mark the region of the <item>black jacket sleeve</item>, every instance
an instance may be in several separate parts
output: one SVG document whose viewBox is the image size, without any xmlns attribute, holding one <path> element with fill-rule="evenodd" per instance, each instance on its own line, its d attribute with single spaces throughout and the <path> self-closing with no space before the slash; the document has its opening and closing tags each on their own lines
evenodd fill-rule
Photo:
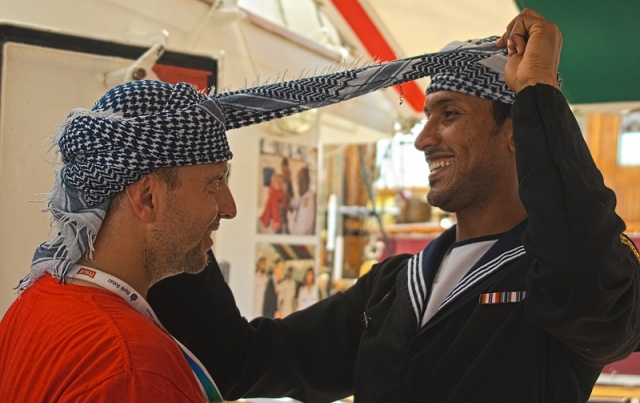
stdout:
<svg viewBox="0 0 640 403">
<path fill-rule="evenodd" d="M 325 299 L 303 311 L 296 312 L 282 319 L 259 318 L 249 322 L 239 314 L 233 295 L 215 264 L 196 275 L 183 274 L 165 279 L 152 287 L 148 295 L 148 301 L 165 327 L 200 359 L 211 374 L 225 399 L 232 400 L 244 397 L 277 397 L 288 396 L 307 402 L 330 402 L 352 394 L 353 373 L 359 338 L 362 330 L 358 313 L 363 311 L 353 306 L 354 301 L 341 294 Z"/>
<path fill-rule="evenodd" d="M 537 258 L 528 273 L 526 307 L 529 319 L 561 341 L 582 361 L 596 365 L 602 365 L 626 357 L 640 342 L 640 262 L 633 243 L 622 233 L 625 228 L 623 221 L 615 213 L 615 194 L 605 186 L 603 178 L 593 161 L 578 125 L 561 92 L 550 86 L 538 85 L 524 89 L 518 94 L 513 109 L 513 121 L 520 189 L 520 195 L 529 216 L 529 224 L 523 237 L 526 251 Z"/>
</svg>

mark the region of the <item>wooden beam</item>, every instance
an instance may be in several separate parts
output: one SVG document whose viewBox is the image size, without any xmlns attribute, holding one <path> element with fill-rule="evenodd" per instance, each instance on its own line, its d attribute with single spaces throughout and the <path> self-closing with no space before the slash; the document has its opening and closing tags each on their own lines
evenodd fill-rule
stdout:
<svg viewBox="0 0 640 403">
<path fill-rule="evenodd" d="M 600 398 L 640 398 L 640 387 L 635 386 L 633 387 L 629 387 L 606 385 L 595 385 L 591 394 L 591 398 L 599 397 Z"/>
</svg>

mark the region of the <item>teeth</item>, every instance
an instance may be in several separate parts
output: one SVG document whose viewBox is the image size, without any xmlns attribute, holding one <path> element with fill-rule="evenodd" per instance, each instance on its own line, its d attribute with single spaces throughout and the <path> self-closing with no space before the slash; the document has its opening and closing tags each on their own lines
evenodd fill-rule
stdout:
<svg viewBox="0 0 640 403">
<path fill-rule="evenodd" d="M 440 160 L 438 161 L 434 161 L 429 163 L 429 169 L 432 171 L 438 170 L 438 169 L 449 166 L 453 164 L 453 160 Z"/>
</svg>

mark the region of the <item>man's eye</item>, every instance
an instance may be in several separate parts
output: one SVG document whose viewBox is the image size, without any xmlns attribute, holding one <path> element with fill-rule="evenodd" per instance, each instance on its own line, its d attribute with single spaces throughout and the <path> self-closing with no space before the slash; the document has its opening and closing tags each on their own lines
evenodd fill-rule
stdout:
<svg viewBox="0 0 640 403">
<path fill-rule="evenodd" d="M 221 179 L 217 179 L 213 181 L 212 180 L 209 184 L 209 187 L 210 191 L 215 192 L 217 192 L 218 191 L 220 187 Z"/>
</svg>

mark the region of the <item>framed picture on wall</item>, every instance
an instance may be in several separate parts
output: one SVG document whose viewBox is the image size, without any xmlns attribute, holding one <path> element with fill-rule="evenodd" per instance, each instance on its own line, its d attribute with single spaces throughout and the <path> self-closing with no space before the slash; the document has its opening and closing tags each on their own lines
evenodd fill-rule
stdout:
<svg viewBox="0 0 640 403">
<path fill-rule="evenodd" d="M 264 316 L 272 318 L 282 318 L 298 310 L 308 307 L 323 297 L 322 286 L 323 278 L 317 278 L 318 273 L 315 256 L 316 250 L 316 245 L 273 243 L 258 243 L 256 250 L 256 268 L 254 274 L 253 317 Z"/>
<path fill-rule="evenodd" d="M 316 205 L 317 169 L 316 165 L 317 155 L 317 148 L 284 142 L 271 139 L 261 139 L 258 172 L 259 177 L 257 231 L 260 234 L 314 235 L 316 231 Z"/>
</svg>

